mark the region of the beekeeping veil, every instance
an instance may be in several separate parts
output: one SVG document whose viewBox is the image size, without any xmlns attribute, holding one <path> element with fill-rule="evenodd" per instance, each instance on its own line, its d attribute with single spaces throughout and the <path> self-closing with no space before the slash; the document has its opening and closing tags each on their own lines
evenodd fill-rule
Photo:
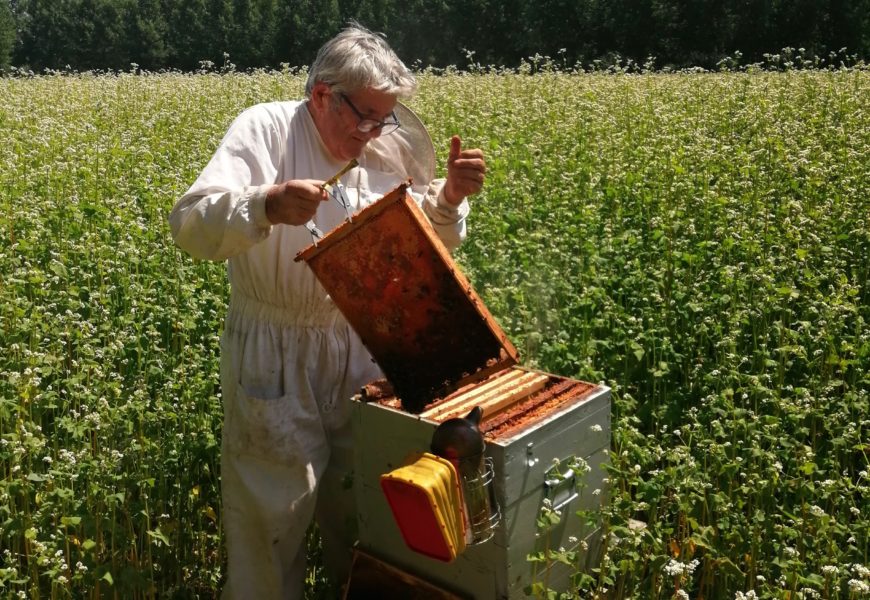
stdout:
<svg viewBox="0 0 870 600">
<path fill-rule="evenodd" d="M 424 125 L 412 110 L 401 103 L 397 103 L 394 110 L 401 125 L 396 131 L 388 135 L 376 138 L 370 141 L 367 150 L 377 155 L 393 171 L 403 177 L 410 177 L 412 181 L 412 191 L 423 196 L 430 182 L 434 179 L 436 170 L 436 158 L 433 143 Z"/>
</svg>

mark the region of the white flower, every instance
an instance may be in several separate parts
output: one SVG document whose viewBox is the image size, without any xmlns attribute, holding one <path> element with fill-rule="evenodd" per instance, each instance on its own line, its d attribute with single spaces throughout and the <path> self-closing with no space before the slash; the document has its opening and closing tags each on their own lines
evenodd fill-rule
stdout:
<svg viewBox="0 0 870 600">
<path fill-rule="evenodd" d="M 685 590 L 681 589 L 676 592 L 675 596 L 681 600 L 689 600 L 689 596 L 687 592 Z"/>
<path fill-rule="evenodd" d="M 816 517 L 822 517 L 826 515 L 825 511 L 820 507 L 817 505 L 812 505 L 809 510 L 812 515 Z"/>
<path fill-rule="evenodd" d="M 855 579 L 851 579 L 848 583 L 850 593 L 855 594 L 863 595 L 864 594 L 870 593 L 870 586 L 865 582 L 861 580 Z"/>
<path fill-rule="evenodd" d="M 603 429 L 601 425 L 599 424 L 592 424 L 589 429 L 593 432 L 601 432 Z"/>
<path fill-rule="evenodd" d="M 682 563 L 672 558 L 664 567 L 665 574 L 674 577 L 685 575 L 690 575 L 698 565 L 699 561 L 696 559 L 688 563 Z"/>
<path fill-rule="evenodd" d="M 824 565 L 821 570 L 824 576 L 835 576 L 839 574 L 839 568 L 834 565 Z"/>
<path fill-rule="evenodd" d="M 735 600 L 754 600 L 758 598 L 754 590 L 750 590 L 746 593 L 738 592 L 735 595 Z"/>
</svg>

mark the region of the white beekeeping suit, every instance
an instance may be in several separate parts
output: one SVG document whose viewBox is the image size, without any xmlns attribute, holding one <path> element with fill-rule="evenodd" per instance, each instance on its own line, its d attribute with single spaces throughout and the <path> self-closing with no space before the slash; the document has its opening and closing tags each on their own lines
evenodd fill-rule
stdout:
<svg viewBox="0 0 870 600">
<path fill-rule="evenodd" d="M 305 555 L 305 532 L 316 510 L 327 556 L 341 578 L 347 574 L 346 551 L 355 534 L 355 516 L 347 476 L 351 468 L 349 420 L 351 397 L 361 386 L 381 376 L 380 371 L 304 262 L 294 262 L 295 255 L 313 240 L 304 226 L 271 225 L 265 214 L 265 195 L 271 185 L 293 179 L 326 180 L 345 166 L 330 156 L 304 102 L 275 102 L 251 107 L 234 121 L 208 165 L 173 209 L 169 218 L 174 242 L 196 258 L 227 261 L 231 295 L 222 343 L 221 380 L 224 409 L 221 467 L 224 528 L 228 537 L 229 577 L 224 590 L 224 598 L 275 598 L 282 594 L 301 598 Z M 425 129 L 408 109 L 398 104 L 395 111 L 402 125 L 396 133 L 371 140 L 355 168 L 341 178 L 354 211 L 370 204 L 411 176 L 414 195 L 446 246 L 453 249 L 464 239 L 467 202 L 453 209 L 440 198 L 444 180 L 434 181 L 434 150 Z M 326 233 L 345 219 L 345 210 L 335 201 L 321 202 L 313 223 Z"/>
</svg>

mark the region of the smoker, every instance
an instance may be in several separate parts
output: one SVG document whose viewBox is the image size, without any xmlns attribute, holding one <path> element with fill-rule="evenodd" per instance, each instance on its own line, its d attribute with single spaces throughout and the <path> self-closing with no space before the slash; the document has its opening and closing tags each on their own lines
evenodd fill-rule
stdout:
<svg viewBox="0 0 870 600">
<path fill-rule="evenodd" d="M 354 488 L 357 502 L 359 537 L 354 566 L 346 592 L 346 598 L 385 597 L 502 599 L 525 597 L 525 588 L 536 581 L 558 591 L 568 590 L 572 572 L 593 567 L 599 560 L 601 528 L 576 512 L 596 510 L 607 497 L 604 468 L 610 444 L 610 388 L 521 367 L 518 353 L 452 259 L 403 184 L 301 252 L 296 260 L 305 260 L 384 372 L 386 379 L 366 385 L 353 400 Z M 482 456 L 445 456 L 444 431 L 466 420 L 482 437 Z M 529 555 L 558 549 L 579 550 L 580 562 L 570 567 L 556 561 L 528 561 Z M 539 517 L 550 510 L 561 513 L 557 523 L 541 526 Z M 456 476 L 434 474 L 451 463 Z"/>
</svg>

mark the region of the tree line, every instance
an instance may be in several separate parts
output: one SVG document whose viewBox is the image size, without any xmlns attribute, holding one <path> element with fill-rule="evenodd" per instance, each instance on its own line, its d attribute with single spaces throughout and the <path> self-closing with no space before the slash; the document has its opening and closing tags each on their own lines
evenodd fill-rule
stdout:
<svg viewBox="0 0 870 600">
<path fill-rule="evenodd" d="M 309 65 L 317 48 L 351 19 L 385 34 L 402 59 L 411 66 L 464 67 L 472 64 L 514 67 L 532 56 L 548 56 L 567 68 L 618 58 L 661 67 L 713 67 L 726 57 L 748 64 L 785 48 L 801 49 L 803 57 L 827 57 L 840 51 L 863 61 L 870 55 L 870 0 L 324 0 L 0 0 L 0 70 L 19 69 L 130 70 L 134 64 L 145 70 L 175 69 L 189 72 L 210 65 L 243 69 Z"/>
</svg>

